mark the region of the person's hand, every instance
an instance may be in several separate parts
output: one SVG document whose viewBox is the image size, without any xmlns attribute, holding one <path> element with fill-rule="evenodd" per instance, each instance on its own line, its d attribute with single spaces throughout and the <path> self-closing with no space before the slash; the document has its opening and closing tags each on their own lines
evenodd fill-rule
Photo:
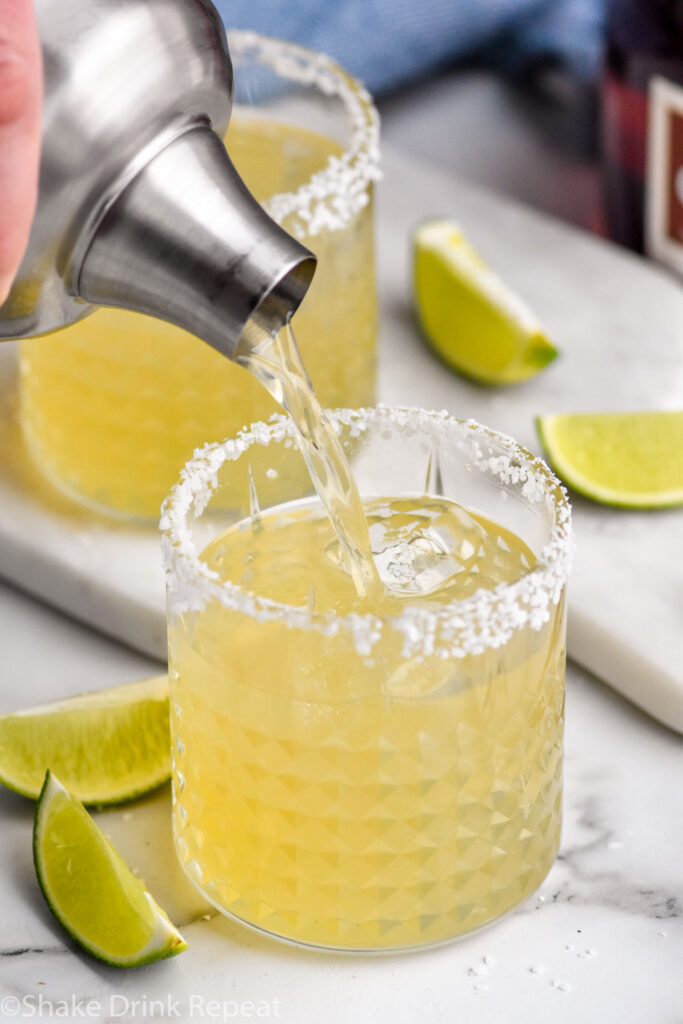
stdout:
<svg viewBox="0 0 683 1024">
<path fill-rule="evenodd" d="M 5 300 L 24 253 L 36 204 L 40 143 L 40 117 L 42 93 L 42 60 L 32 0 L 0 0 L 0 305 Z"/>
</svg>

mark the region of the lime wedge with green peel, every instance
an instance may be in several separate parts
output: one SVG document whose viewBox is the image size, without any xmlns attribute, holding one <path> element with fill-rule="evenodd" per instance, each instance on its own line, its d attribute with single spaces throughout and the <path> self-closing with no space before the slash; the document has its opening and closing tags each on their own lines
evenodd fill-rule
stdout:
<svg viewBox="0 0 683 1024">
<path fill-rule="evenodd" d="M 187 948 L 187 944 L 164 912 L 155 902 L 141 881 L 135 877 L 109 840 L 99 829 L 80 801 L 70 794 L 52 773 L 48 770 L 36 809 L 33 838 L 34 863 L 39 884 L 50 910 L 76 943 L 97 958 L 117 967 L 135 967 L 178 954 Z"/>
<path fill-rule="evenodd" d="M 170 775 L 169 705 L 167 676 L 163 675 L 0 716 L 0 783 L 34 800 L 39 796 L 47 768 L 55 771 L 74 795 L 87 804 L 115 803 L 134 798 L 166 781 Z"/>
<path fill-rule="evenodd" d="M 601 503 L 630 508 L 656 508 L 683 504 L 683 411 L 673 412 L 608 413 L 544 416 L 536 418 L 537 430 L 551 465 L 564 482 L 578 492 Z"/>
<path fill-rule="evenodd" d="M 481 383 L 492 385 L 512 384 L 534 376 L 559 354 L 547 337 L 533 312 L 481 259 L 464 236 L 457 224 L 450 220 L 431 220 L 420 225 L 414 233 L 414 283 L 416 304 L 421 324 L 428 341 L 449 366 Z"/>
</svg>

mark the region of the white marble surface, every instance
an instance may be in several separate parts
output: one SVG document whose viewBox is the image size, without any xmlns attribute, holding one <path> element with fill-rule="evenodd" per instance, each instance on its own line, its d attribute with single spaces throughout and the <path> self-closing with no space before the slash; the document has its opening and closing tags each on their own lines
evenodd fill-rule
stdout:
<svg viewBox="0 0 683 1024">
<path fill-rule="evenodd" d="M 380 397 L 387 402 L 446 409 L 461 417 L 471 416 L 512 436 L 531 451 L 542 453 L 533 425 L 535 415 L 546 413 L 683 408 L 683 288 L 663 272 L 616 247 L 401 156 L 387 161 L 387 175 L 380 202 L 378 262 L 382 313 Z M 647 513 L 605 508 L 574 495 L 572 499 L 578 552 L 569 590 L 568 650 L 571 657 L 669 725 L 683 732 L 683 509 Z M 545 371 L 523 385 L 491 391 L 451 373 L 417 340 L 410 284 L 409 229 L 423 217 L 433 214 L 457 218 L 486 260 L 533 305 L 562 354 Z"/>
<path fill-rule="evenodd" d="M 23 1019 L 14 1000 L 29 999 L 20 1009 L 26 1018 L 42 995 L 55 1019 L 62 1001 L 82 1007 L 91 999 L 102 1021 L 150 1020 L 149 1000 L 159 1000 L 154 1020 L 213 1020 L 201 998 L 224 1003 L 227 1020 L 250 1020 L 235 1005 L 250 1000 L 285 1024 L 429 1024 L 548 1024 L 679 1024 L 683 1019 L 683 935 L 680 854 L 683 837 L 681 790 L 682 747 L 680 739 L 577 668 L 568 672 L 564 831 L 560 858 L 537 895 L 511 916 L 486 931 L 451 946 L 418 954 L 380 958 L 337 957 L 298 951 L 261 938 L 215 914 L 184 881 L 171 850 L 169 790 L 127 808 L 97 813 L 97 819 L 184 931 L 190 950 L 172 961 L 129 972 L 106 968 L 75 951 L 48 913 L 35 882 L 31 860 L 32 805 L 8 791 L 0 791 L 3 854 L 0 869 L 0 1022 Z M 0 585 L 0 635 L 3 669 L 0 679 L 0 710 L 138 677 L 156 666 L 11 590 Z"/>
<path fill-rule="evenodd" d="M 542 412 L 683 408 L 683 290 L 666 274 L 613 247 L 397 153 L 386 152 L 378 206 L 378 271 L 381 306 L 379 399 L 388 402 L 446 409 L 458 416 L 472 416 L 515 437 L 529 449 L 541 451 L 533 427 L 533 417 Z M 640 513 L 608 509 L 574 498 L 578 553 L 570 590 L 569 650 L 571 657 L 671 726 L 683 732 L 683 572 L 683 510 Z M 164 599 L 156 533 L 89 516 L 54 496 L 27 467 L 20 451 L 13 395 L 11 346 L 3 345 L 0 356 L 0 574 L 98 628 L 157 658 L 165 655 Z M 483 255 L 536 309 L 563 353 L 547 370 L 525 385 L 496 390 L 478 387 L 446 369 L 422 343 L 413 314 L 409 260 L 411 227 L 431 213 L 458 218 Z"/>
<path fill-rule="evenodd" d="M 74 950 L 45 908 L 31 866 L 32 805 L 7 791 L 0 790 L 0 1020 L 282 1020 L 285 1024 L 681 1024 L 683 1022 L 683 879 L 679 859 L 683 841 L 682 750 L 681 739 L 574 665 L 568 667 L 565 824 L 560 858 L 539 893 L 512 916 L 459 944 L 420 954 L 367 959 L 303 953 L 260 938 L 213 913 L 190 888 L 177 868 L 170 841 L 169 795 L 167 789 L 126 809 L 98 813 L 97 819 L 184 931 L 191 948 L 175 960 L 127 973 L 103 967 Z M 602 248 L 578 236 L 562 235 L 567 251 L 558 256 L 555 227 L 414 164 L 389 158 L 381 202 L 379 251 L 384 317 L 382 357 L 392 376 L 383 378 L 383 399 L 448 407 L 463 415 L 475 415 L 535 446 L 528 410 L 680 404 L 682 304 L 668 280 L 618 256 L 606 276 Z M 563 349 L 563 361 L 522 390 L 490 395 L 450 375 L 418 344 L 408 303 L 406 226 L 428 212 L 459 216 L 486 255 L 535 302 Z M 0 712 L 159 671 L 157 665 L 0 583 Z M 72 611 L 92 620 L 94 607 L 106 602 L 97 622 L 116 633 L 121 631 L 121 601 L 92 586 L 104 532 L 115 549 L 122 532 L 89 522 L 61 505 L 57 520 L 69 523 L 74 537 L 65 567 L 47 580 L 53 603 L 68 591 Z M 11 422 L 0 428 L 0 455 L 15 499 L 3 491 L 1 528 L 9 501 L 16 499 L 17 491 L 29 486 L 33 494 L 29 509 L 21 505 L 23 551 L 7 544 L 0 551 L 3 571 L 44 592 L 45 566 L 35 544 L 45 526 L 39 510 L 55 507 L 15 461 Z M 139 606 L 124 604 L 124 624 L 138 623 L 137 644 L 163 649 L 163 632 L 152 634 L 145 598 L 157 587 L 155 552 L 132 530 L 125 547 L 138 544 L 130 563 L 117 564 L 118 586 L 141 597 Z M 632 669 L 638 632 L 653 641 L 657 628 L 673 643 L 680 634 L 662 622 L 654 602 L 640 606 L 631 620 L 624 609 L 616 609 L 622 632 L 611 647 L 597 645 L 609 665 L 616 654 L 637 679 L 657 670 L 657 645 L 650 642 L 655 660 Z M 644 545 L 654 519 L 578 507 L 577 523 L 595 523 L 595 537 L 607 532 L 627 551 Z M 662 557 L 655 570 L 648 563 L 638 568 L 638 584 L 676 582 L 677 516 L 665 514 L 655 520 L 666 524 L 670 565 Z M 614 567 L 600 567 L 610 601 L 639 590 L 627 583 L 612 586 Z M 661 666 L 681 671 L 675 648 L 663 649 Z M 573 615 L 574 657 L 581 655 L 580 621 Z M 146 569 L 143 583 L 130 576 L 132 564 Z M 641 373 L 647 344 L 651 369 L 647 378 Z M 50 537 L 52 551 L 65 541 L 59 531 Z M 599 304 L 583 295 L 599 290 Z M 12 571 L 8 557 L 21 559 Z M 580 564 L 573 590 L 579 592 Z"/>
</svg>

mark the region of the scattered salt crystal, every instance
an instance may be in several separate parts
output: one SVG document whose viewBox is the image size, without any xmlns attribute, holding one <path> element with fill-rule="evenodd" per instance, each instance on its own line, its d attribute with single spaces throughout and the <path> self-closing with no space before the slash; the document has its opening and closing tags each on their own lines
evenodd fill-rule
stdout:
<svg viewBox="0 0 683 1024">
<path fill-rule="evenodd" d="M 277 470 L 273 468 L 269 468 L 265 474 L 267 478 L 272 480 L 277 478 L 278 474 Z"/>
<path fill-rule="evenodd" d="M 486 967 L 482 965 L 478 965 L 469 968 L 468 973 L 469 976 L 483 976 L 487 974 Z"/>
<path fill-rule="evenodd" d="M 497 961 L 495 957 L 487 953 L 483 958 L 483 963 L 488 966 L 497 966 Z"/>
<path fill-rule="evenodd" d="M 666 932 L 664 931 L 659 931 L 658 934 L 659 936 L 664 937 L 666 936 Z"/>
<path fill-rule="evenodd" d="M 574 951 L 576 947 L 575 946 L 574 944 L 567 944 L 565 947 L 566 950 L 570 951 Z"/>
<path fill-rule="evenodd" d="M 529 972 L 536 975 L 540 975 L 543 974 L 545 969 L 543 964 L 532 965 L 529 969 Z"/>
<path fill-rule="evenodd" d="M 552 987 L 561 992 L 566 993 L 571 991 L 571 985 L 567 982 L 562 981 L 558 979 L 553 979 L 551 983 Z"/>
<path fill-rule="evenodd" d="M 486 984 L 480 984 L 482 983 L 473 985 L 473 990 L 478 993 L 485 992 L 490 990 L 490 986 Z"/>
<path fill-rule="evenodd" d="M 208 913 L 204 915 L 203 914 L 201 919 L 207 921 L 211 920 L 212 916 L 210 913 Z"/>
<path fill-rule="evenodd" d="M 579 958 L 591 958 L 595 957 L 599 954 L 596 949 L 591 947 L 578 954 Z"/>
<path fill-rule="evenodd" d="M 545 902 L 546 898 L 545 896 L 541 895 L 539 895 L 538 898 L 539 902 Z"/>
</svg>

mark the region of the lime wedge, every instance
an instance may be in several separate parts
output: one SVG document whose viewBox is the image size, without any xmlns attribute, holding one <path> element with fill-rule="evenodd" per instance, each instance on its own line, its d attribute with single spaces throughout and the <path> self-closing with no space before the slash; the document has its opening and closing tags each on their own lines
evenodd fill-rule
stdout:
<svg viewBox="0 0 683 1024">
<path fill-rule="evenodd" d="M 442 219 L 425 222 L 418 227 L 413 237 L 415 298 L 421 324 L 428 341 L 449 366 L 481 383 L 495 385 L 519 382 L 536 374 L 556 357 L 558 352 L 548 339 L 534 314 L 524 302 L 487 267 L 453 221 Z"/>
<path fill-rule="evenodd" d="M 655 508 L 683 504 L 683 411 L 673 412 L 608 413 L 544 416 L 536 418 L 537 430 L 550 462 L 557 474 L 574 490 L 604 504 L 633 508 Z"/>
<path fill-rule="evenodd" d="M 47 769 L 57 772 L 72 793 L 87 804 L 107 804 L 134 798 L 166 781 L 170 775 L 169 709 L 167 676 L 163 675 L 0 716 L 0 783 L 34 800 L 39 795 Z"/>
<path fill-rule="evenodd" d="M 134 967 L 178 954 L 187 948 L 187 944 L 164 912 L 155 902 L 141 881 L 135 877 L 109 840 L 99 829 L 80 801 L 71 795 L 49 770 L 36 807 L 33 838 L 34 863 L 39 884 L 50 910 L 76 943 L 97 958 L 117 967 Z"/>
</svg>

